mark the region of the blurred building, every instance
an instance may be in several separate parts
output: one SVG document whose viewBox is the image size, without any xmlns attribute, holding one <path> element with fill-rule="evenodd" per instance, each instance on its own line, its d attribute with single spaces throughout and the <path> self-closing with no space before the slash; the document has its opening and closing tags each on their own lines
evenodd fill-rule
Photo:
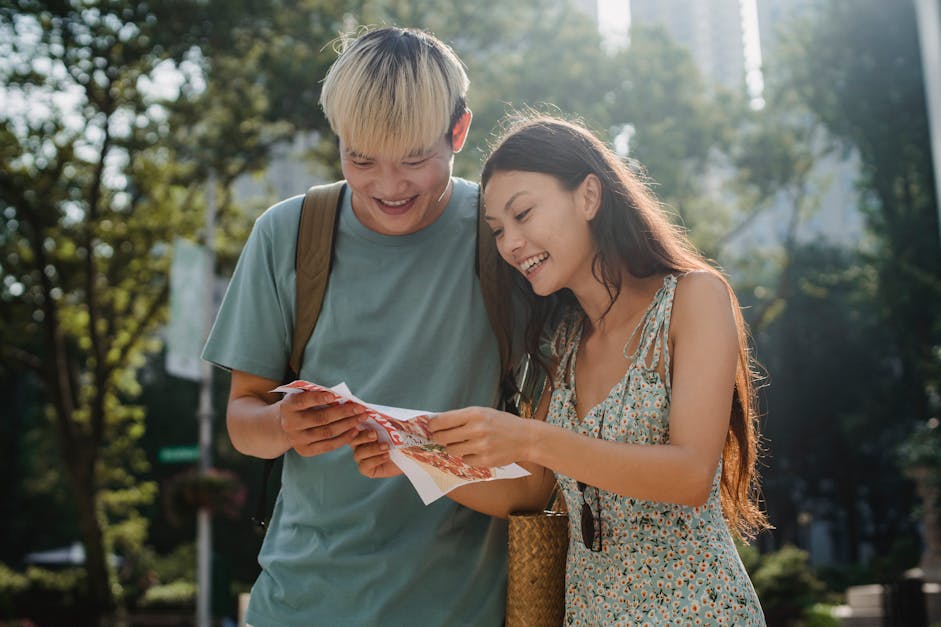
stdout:
<svg viewBox="0 0 941 627">
<path fill-rule="evenodd" d="M 742 87 L 745 74 L 745 37 L 740 0 L 630 0 L 630 17 L 632 26 L 637 25 L 661 26 L 677 42 L 689 49 L 701 72 L 713 82 L 733 90 L 738 90 Z"/>
<path fill-rule="evenodd" d="M 832 244 L 854 249 L 861 246 L 864 238 L 865 224 L 859 206 L 861 201 L 857 189 L 857 181 L 860 175 L 858 155 L 851 151 L 845 153 L 830 153 L 818 163 L 814 173 L 816 191 L 819 195 L 820 208 L 806 219 L 800 231 L 802 241 L 821 238 Z M 755 0 L 757 5 L 758 30 L 760 38 L 760 47 L 765 73 L 772 73 L 781 56 L 780 49 L 785 34 L 790 23 L 805 16 L 817 6 L 821 5 L 821 0 Z M 765 221 L 773 220 L 782 215 L 785 207 L 778 206 Z"/>
<path fill-rule="evenodd" d="M 596 22 L 598 22 L 599 16 L 599 4 L 598 0 L 571 0 L 574 6 L 589 16 Z M 620 0 L 626 3 L 630 0 Z"/>
<path fill-rule="evenodd" d="M 782 26 L 786 25 L 788 21 L 803 14 L 809 9 L 818 4 L 820 0 L 756 0 L 762 56 L 767 55 L 777 47 Z"/>
<path fill-rule="evenodd" d="M 764 70 L 774 67 L 781 30 L 789 21 L 818 4 L 821 0 L 630 0 L 630 25 L 660 26 L 680 45 L 686 47 L 708 82 L 745 95 L 754 108 L 764 107 Z M 820 207 L 804 219 L 798 232 L 800 241 L 822 239 L 832 244 L 848 247 L 856 247 L 863 238 L 864 222 L 858 209 L 859 201 L 855 186 L 858 175 L 858 162 L 854 155 L 828 155 L 819 162 L 813 177 L 811 193 L 817 196 Z M 734 238 L 731 248 L 744 252 L 758 248 L 766 248 L 782 241 L 790 212 L 789 200 L 783 193 L 772 207 Z M 720 171 L 712 174 L 719 180 L 706 187 L 720 188 L 719 181 L 728 174 Z"/>
</svg>

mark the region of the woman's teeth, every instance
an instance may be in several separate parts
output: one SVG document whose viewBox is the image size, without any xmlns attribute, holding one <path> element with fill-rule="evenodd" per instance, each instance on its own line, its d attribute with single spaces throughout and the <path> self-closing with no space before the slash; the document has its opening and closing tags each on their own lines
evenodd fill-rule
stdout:
<svg viewBox="0 0 941 627">
<path fill-rule="evenodd" d="M 528 274 L 538 265 L 548 258 L 549 254 L 544 252 L 530 257 L 522 261 L 519 265 L 520 268 L 523 273 Z"/>
</svg>

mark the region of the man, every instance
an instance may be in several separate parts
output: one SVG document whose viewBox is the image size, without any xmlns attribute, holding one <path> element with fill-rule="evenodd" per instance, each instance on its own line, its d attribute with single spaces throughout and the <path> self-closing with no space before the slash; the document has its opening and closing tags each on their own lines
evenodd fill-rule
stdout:
<svg viewBox="0 0 941 627">
<path fill-rule="evenodd" d="M 347 184 L 339 215 L 333 264 L 320 316 L 305 352 L 299 377 L 329 386 L 345 381 L 359 397 L 378 404 L 436 411 L 474 405 L 493 405 L 498 399 L 499 356 L 474 270 L 477 186 L 452 176 L 453 155 L 463 147 L 472 116 L 464 104 L 468 80 L 459 59 L 444 43 L 421 31 L 385 27 L 347 41 L 323 83 L 321 105 L 339 141 L 342 170 Z M 506 526 L 443 499 L 425 507 L 405 477 L 375 482 L 359 474 L 349 445 L 364 417 L 354 405 L 317 408 L 324 400 L 313 391 L 284 397 L 270 392 L 282 382 L 290 352 L 295 310 L 295 250 L 302 196 L 279 202 L 258 218 L 244 249 L 204 352 L 204 358 L 233 371 L 226 423 L 232 444 L 242 453 L 266 459 L 285 453 L 281 489 L 260 554 L 261 573 L 253 588 L 246 621 L 256 627 L 331 625 L 501 625 L 504 616 Z"/>
</svg>

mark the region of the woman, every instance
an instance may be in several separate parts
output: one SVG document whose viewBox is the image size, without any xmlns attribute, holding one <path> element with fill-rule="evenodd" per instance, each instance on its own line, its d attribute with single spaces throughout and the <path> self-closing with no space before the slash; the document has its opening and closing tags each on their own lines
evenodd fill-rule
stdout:
<svg viewBox="0 0 941 627">
<path fill-rule="evenodd" d="M 485 162 L 482 179 L 486 217 L 503 260 L 517 270 L 529 303 L 525 349 L 546 369 L 551 392 L 543 395 L 534 421 L 491 409 L 474 407 L 441 414 L 430 422 L 434 440 L 469 463 L 485 467 L 520 462 L 534 473 L 524 479 L 473 484 L 448 494 L 461 504 L 495 515 L 544 506 L 557 479 L 571 513 L 566 585 L 566 617 L 568 625 L 627 625 L 673 621 L 708 624 L 764 625 L 761 607 L 733 544 L 732 534 L 747 538 L 768 525 L 757 503 L 756 461 L 758 442 L 751 361 L 738 301 L 725 278 L 698 255 L 683 234 L 670 224 L 648 190 L 607 147 L 583 127 L 555 118 L 537 117 L 513 124 Z M 396 474 L 386 452 L 365 434 L 357 440 L 355 456 L 364 475 L 378 477 Z M 550 359 L 545 358 L 539 339 L 546 327 L 553 329 Z"/>
</svg>

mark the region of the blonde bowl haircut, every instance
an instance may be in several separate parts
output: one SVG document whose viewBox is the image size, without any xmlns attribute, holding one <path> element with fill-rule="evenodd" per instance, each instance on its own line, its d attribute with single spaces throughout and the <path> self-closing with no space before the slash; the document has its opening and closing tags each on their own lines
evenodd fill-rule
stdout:
<svg viewBox="0 0 941 627">
<path fill-rule="evenodd" d="M 447 45 L 428 33 L 415 29 L 388 27 L 367 32 L 357 37 L 346 35 L 339 40 L 339 55 L 324 78 L 320 103 L 333 131 L 344 144 L 345 149 L 364 156 L 381 156 L 397 160 L 426 151 L 444 136 L 448 135 L 465 110 L 465 99 L 469 81 L 461 61 Z"/>
</svg>

